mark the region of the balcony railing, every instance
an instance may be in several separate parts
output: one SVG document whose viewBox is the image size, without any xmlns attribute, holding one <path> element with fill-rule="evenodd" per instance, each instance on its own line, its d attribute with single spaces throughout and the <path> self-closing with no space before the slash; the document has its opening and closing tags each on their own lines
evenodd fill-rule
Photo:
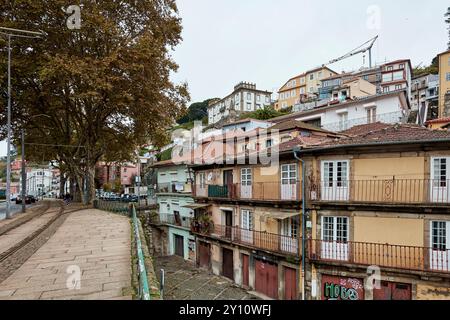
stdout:
<svg viewBox="0 0 450 320">
<path fill-rule="evenodd" d="M 259 231 L 243 229 L 235 226 L 214 225 L 211 231 L 206 233 L 208 236 L 226 240 L 247 246 L 274 252 L 292 255 L 299 256 L 299 238 Z M 192 230 L 193 232 L 205 234 L 205 232 L 200 232 L 197 228 L 196 230 Z"/>
<path fill-rule="evenodd" d="M 450 180 L 414 179 L 388 179 L 386 180 L 350 180 L 328 181 L 320 181 L 309 186 L 309 194 L 310 200 L 315 201 L 376 203 L 403 204 L 450 204 Z"/>
<path fill-rule="evenodd" d="M 387 268 L 408 270 L 446 273 L 450 272 L 450 250 L 442 250 L 426 247 L 409 246 L 374 243 L 356 242 L 341 242 L 317 240 L 309 240 L 309 246 L 308 255 L 310 260 L 315 261 L 335 262 L 366 266 L 373 265 Z"/>
<path fill-rule="evenodd" d="M 262 182 L 244 183 L 246 184 L 239 183 L 227 185 L 196 185 L 195 188 L 194 196 L 199 197 L 218 198 L 234 200 L 244 200 L 267 201 L 301 201 L 302 197 L 302 181 L 287 181 L 285 182 Z"/>
<path fill-rule="evenodd" d="M 163 224 L 166 224 L 175 226 L 179 226 L 181 227 L 190 229 L 191 227 L 192 218 L 188 217 L 180 216 L 176 216 L 172 214 L 167 214 L 161 213 L 159 218 L 159 222 Z"/>
</svg>

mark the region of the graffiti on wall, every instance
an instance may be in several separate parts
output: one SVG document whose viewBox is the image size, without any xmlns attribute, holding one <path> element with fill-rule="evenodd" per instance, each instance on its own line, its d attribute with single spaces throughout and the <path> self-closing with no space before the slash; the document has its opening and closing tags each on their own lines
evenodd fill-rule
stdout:
<svg viewBox="0 0 450 320">
<path fill-rule="evenodd" d="M 322 298 L 325 300 L 364 300 L 364 291 L 362 280 L 358 279 L 350 278 L 343 278 L 328 276 L 323 275 L 322 278 Z"/>
</svg>

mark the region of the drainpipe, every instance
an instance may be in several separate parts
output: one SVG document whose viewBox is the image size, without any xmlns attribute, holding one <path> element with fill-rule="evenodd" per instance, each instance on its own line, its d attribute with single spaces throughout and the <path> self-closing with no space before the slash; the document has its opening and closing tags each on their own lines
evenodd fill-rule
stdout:
<svg viewBox="0 0 450 320">
<path fill-rule="evenodd" d="M 301 150 L 301 147 L 295 147 L 293 151 L 295 157 L 302 165 L 302 214 L 301 212 L 302 220 L 302 254 L 301 258 L 302 262 L 301 268 L 302 280 L 302 300 L 305 300 L 305 248 L 306 238 L 305 240 L 306 232 L 306 191 L 305 184 L 306 186 L 305 179 L 305 161 L 298 156 L 297 152 Z"/>
</svg>

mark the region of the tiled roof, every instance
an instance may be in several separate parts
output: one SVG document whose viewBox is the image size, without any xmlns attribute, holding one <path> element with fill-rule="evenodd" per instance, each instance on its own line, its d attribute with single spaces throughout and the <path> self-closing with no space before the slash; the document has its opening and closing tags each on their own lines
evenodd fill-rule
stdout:
<svg viewBox="0 0 450 320">
<path fill-rule="evenodd" d="M 329 147 L 338 145 L 343 146 L 379 144 L 409 142 L 432 141 L 437 141 L 441 140 L 450 141 L 450 131 L 438 130 L 434 130 L 411 124 L 402 124 L 386 125 L 378 123 L 379 124 L 371 124 L 363 126 L 360 126 L 352 131 L 351 129 L 346 132 L 354 133 L 356 134 L 346 138 L 334 139 L 331 143 L 326 142 L 317 147 Z"/>
<path fill-rule="evenodd" d="M 293 150 L 294 147 L 298 146 L 302 146 L 311 147 L 318 146 L 324 143 L 329 143 L 333 141 L 335 139 L 325 137 L 317 136 L 312 136 L 308 137 L 297 137 L 292 140 L 282 143 L 278 146 L 279 152 L 284 152 L 288 151 Z"/>
<path fill-rule="evenodd" d="M 443 118 L 431 120 L 426 122 L 426 124 L 432 124 L 449 123 L 450 121 L 450 117 L 445 117 L 447 118 Z"/>
<path fill-rule="evenodd" d="M 299 121 L 291 119 L 278 123 L 273 126 L 269 127 L 268 130 L 277 130 L 281 131 L 299 128 L 299 129 L 303 129 L 312 131 L 328 133 L 332 133 L 332 132 L 322 129 L 316 126 Z"/>
<path fill-rule="evenodd" d="M 351 128 L 341 132 L 341 134 L 346 135 L 353 136 L 365 134 L 373 131 L 377 131 L 386 128 L 390 126 L 391 125 L 379 122 L 375 122 L 375 123 L 361 125 L 355 126 Z"/>
</svg>

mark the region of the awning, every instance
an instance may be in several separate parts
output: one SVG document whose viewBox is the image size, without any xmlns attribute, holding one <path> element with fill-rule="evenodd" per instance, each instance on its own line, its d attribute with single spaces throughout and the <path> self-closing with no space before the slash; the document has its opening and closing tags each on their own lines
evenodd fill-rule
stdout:
<svg viewBox="0 0 450 320">
<path fill-rule="evenodd" d="M 261 215 L 264 217 L 272 218 L 275 219 L 282 220 L 295 216 L 300 215 L 300 212 L 292 211 L 283 211 L 285 212 L 279 211 L 275 211 L 271 212 L 265 212 Z"/>
<path fill-rule="evenodd" d="M 208 207 L 211 205 L 209 204 L 193 203 L 192 204 L 188 204 L 181 207 L 186 208 L 187 208 L 195 210 L 196 209 Z"/>
</svg>

